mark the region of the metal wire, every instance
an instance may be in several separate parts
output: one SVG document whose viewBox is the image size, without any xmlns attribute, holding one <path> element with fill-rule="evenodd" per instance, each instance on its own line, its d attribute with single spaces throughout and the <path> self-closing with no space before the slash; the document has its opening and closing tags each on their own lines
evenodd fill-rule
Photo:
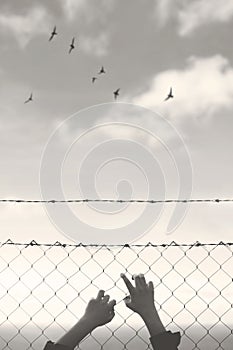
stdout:
<svg viewBox="0 0 233 350">
<path fill-rule="evenodd" d="M 233 314 L 232 301 L 233 291 L 232 272 L 233 242 L 205 243 L 180 244 L 173 241 L 168 244 L 133 244 L 115 245 L 113 250 L 110 245 L 65 244 L 61 242 L 47 243 L 39 243 L 34 240 L 26 243 L 16 243 L 9 239 L 0 243 L 0 346 L 1 350 L 26 349 L 42 350 L 48 339 L 56 340 L 76 322 L 80 315 L 80 305 L 84 308 L 91 296 L 95 296 L 98 289 L 103 289 L 117 300 L 115 321 L 90 334 L 79 346 L 83 350 L 91 348 L 111 350 L 116 349 L 148 349 L 149 340 L 145 327 L 124 305 L 123 299 L 127 293 L 119 276 L 122 271 L 129 275 L 140 272 L 145 274 L 146 279 L 154 281 L 156 307 L 167 329 L 174 331 L 181 330 L 182 340 L 179 349 L 217 349 L 231 350 L 233 340 L 232 326 Z"/>
<path fill-rule="evenodd" d="M 124 200 L 120 199 L 76 199 L 58 200 L 54 199 L 46 200 L 37 200 L 15 199 L 0 199 L 0 203 L 35 203 L 33 204 L 40 203 L 46 203 L 50 204 L 63 203 L 77 203 L 98 202 L 119 203 L 151 203 L 149 204 L 165 203 L 209 203 L 207 202 L 214 203 L 229 202 L 233 202 L 233 198 L 217 198 L 215 199 L 206 198 L 202 199 L 175 199 L 157 200 L 153 199 L 149 200 L 135 199 Z"/>
</svg>

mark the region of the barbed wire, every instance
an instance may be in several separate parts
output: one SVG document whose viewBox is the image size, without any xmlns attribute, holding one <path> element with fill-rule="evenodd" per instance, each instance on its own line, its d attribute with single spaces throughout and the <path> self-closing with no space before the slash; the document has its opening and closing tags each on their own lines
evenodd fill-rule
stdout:
<svg viewBox="0 0 233 350">
<path fill-rule="evenodd" d="M 233 242 L 225 242 L 221 241 L 217 242 L 203 242 L 203 243 L 198 241 L 191 243 L 180 243 L 173 241 L 169 243 L 156 244 L 151 242 L 144 243 L 138 244 L 129 243 L 123 244 L 94 244 L 88 243 L 90 244 L 81 243 L 81 242 L 76 244 L 68 243 L 64 243 L 57 241 L 53 243 L 39 243 L 34 240 L 31 241 L 27 243 L 25 242 L 15 242 L 10 239 L 5 240 L 7 241 L 1 242 L 0 241 L 0 246 L 6 245 L 31 246 L 44 246 L 51 247 L 55 246 L 62 247 L 113 247 L 122 247 L 126 248 L 137 247 L 172 247 L 170 246 L 179 247 L 189 247 L 191 248 L 197 246 L 195 247 L 202 246 L 233 246 Z"/>
<path fill-rule="evenodd" d="M 123 301 L 127 294 L 121 284 L 120 273 L 124 272 L 132 276 L 138 270 L 155 283 L 156 303 L 163 314 L 165 327 L 174 327 L 182 332 L 182 349 L 232 349 L 232 325 L 233 309 L 231 301 L 233 290 L 232 268 L 233 250 L 233 241 L 229 243 L 220 242 L 181 244 L 174 241 L 166 244 L 125 244 L 115 251 L 107 246 L 107 250 L 99 248 L 89 249 L 94 244 L 64 244 L 58 241 L 44 244 L 33 241 L 26 243 L 17 243 L 8 238 L 0 247 L 0 282 L 1 324 L 0 348 L 12 350 L 20 343 L 26 349 L 40 350 L 56 331 L 59 337 L 63 331 L 67 332 L 71 322 L 77 319 L 81 309 L 97 291 L 104 288 L 107 293 L 114 293 L 117 298 L 116 326 L 112 327 L 107 325 L 99 337 L 92 333 L 86 337 L 81 348 L 96 348 L 110 350 L 116 347 L 127 350 L 135 349 L 135 342 L 140 342 L 141 350 L 149 350 L 151 347 L 143 327 L 132 320 L 130 315 L 125 314 Z M 200 247 L 210 245 L 214 247 Z"/>
<path fill-rule="evenodd" d="M 200 203 L 207 202 L 214 203 L 229 202 L 233 202 L 233 198 L 217 198 L 213 199 L 209 198 L 205 198 L 201 199 L 173 199 L 159 200 L 151 199 L 147 200 L 139 199 L 130 199 L 126 200 L 122 199 L 76 199 L 58 200 L 54 199 L 46 200 L 38 200 L 16 199 L 0 199 L 0 203 L 35 203 L 33 204 L 40 203 L 46 203 L 50 204 L 63 203 L 77 203 L 98 202 L 119 203 L 148 203 L 152 204 L 165 203 Z"/>
</svg>

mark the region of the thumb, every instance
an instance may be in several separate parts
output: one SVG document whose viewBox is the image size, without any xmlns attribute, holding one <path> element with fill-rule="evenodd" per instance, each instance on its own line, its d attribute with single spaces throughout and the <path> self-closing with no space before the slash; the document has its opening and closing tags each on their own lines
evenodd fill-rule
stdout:
<svg viewBox="0 0 233 350">
<path fill-rule="evenodd" d="M 130 308 L 131 299 L 130 296 L 126 296 L 123 300 L 124 300 L 126 306 Z"/>
</svg>

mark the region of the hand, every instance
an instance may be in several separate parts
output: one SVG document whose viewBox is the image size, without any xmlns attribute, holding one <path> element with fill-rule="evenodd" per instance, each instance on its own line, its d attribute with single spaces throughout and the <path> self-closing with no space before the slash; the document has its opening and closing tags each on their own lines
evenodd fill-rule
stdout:
<svg viewBox="0 0 233 350">
<path fill-rule="evenodd" d="M 150 281 L 147 285 L 145 278 L 143 274 L 137 275 L 136 274 L 134 278 L 135 282 L 135 287 L 133 286 L 127 277 L 123 274 L 121 274 L 121 276 L 130 294 L 130 295 L 125 298 L 124 299 L 126 306 L 135 312 L 137 312 L 140 316 L 144 317 L 150 314 L 156 310 L 155 308 L 154 301 L 154 287 L 152 282 Z"/>
<path fill-rule="evenodd" d="M 104 295 L 105 291 L 101 290 L 98 293 L 97 297 L 90 300 L 86 308 L 85 312 L 84 317 L 93 327 L 93 328 L 104 325 L 105 324 L 110 322 L 113 318 L 115 316 L 114 307 L 116 304 L 116 300 L 113 300 L 109 301 L 110 297 L 109 295 Z"/>
</svg>

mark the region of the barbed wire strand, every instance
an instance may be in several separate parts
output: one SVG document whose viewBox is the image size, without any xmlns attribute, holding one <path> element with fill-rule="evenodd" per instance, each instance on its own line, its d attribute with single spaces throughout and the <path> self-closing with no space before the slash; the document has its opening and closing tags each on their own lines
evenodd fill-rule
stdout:
<svg viewBox="0 0 233 350">
<path fill-rule="evenodd" d="M 50 204 L 63 203 L 77 203 L 98 202 L 119 203 L 148 203 L 152 204 L 163 203 L 198 203 L 209 202 L 214 203 L 229 202 L 233 202 L 233 198 L 222 198 L 224 199 L 218 198 L 213 199 L 209 198 L 205 198 L 201 199 L 173 199 L 159 200 L 151 199 L 147 200 L 137 199 L 131 199 L 127 200 L 119 199 L 76 199 L 58 200 L 54 199 L 48 200 L 38 200 L 16 199 L 0 199 L 0 203 L 35 203 L 33 204 L 40 203 L 46 203 Z"/>
<path fill-rule="evenodd" d="M 66 247 L 122 247 L 126 248 L 137 247 L 172 247 L 170 246 L 179 247 L 187 247 L 210 246 L 233 246 L 233 242 L 226 242 L 220 241 L 216 243 L 211 242 L 203 243 L 197 241 L 193 243 L 178 243 L 174 241 L 169 242 L 171 243 L 155 244 L 151 242 L 138 244 L 125 243 L 127 244 L 87 244 L 81 243 L 81 242 L 76 244 L 66 243 L 62 243 L 58 241 L 57 241 L 53 243 L 39 243 L 34 240 L 31 241 L 27 243 L 21 242 L 15 242 L 10 239 L 5 240 L 7 241 L 1 242 L 0 241 L 0 246 L 6 245 L 27 246 L 44 246 L 53 247 L 51 246 Z"/>
</svg>

